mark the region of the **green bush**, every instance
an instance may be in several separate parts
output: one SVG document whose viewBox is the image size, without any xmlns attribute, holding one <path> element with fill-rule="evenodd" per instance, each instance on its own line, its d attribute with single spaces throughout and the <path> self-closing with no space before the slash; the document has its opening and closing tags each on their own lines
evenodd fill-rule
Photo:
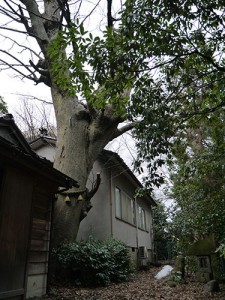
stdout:
<svg viewBox="0 0 225 300">
<path fill-rule="evenodd" d="M 105 241 L 100 241 L 91 239 L 91 240 L 85 243 L 70 243 L 64 244 L 53 251 L 54 257 L 64 272 L 61 273 L 68 276 L 67 280 L 71 280 L 75 283 L 85 286 L 101 286 L 107 285 L 111 282 L 127 281 L 132 273 L 130 258 L 126 245 L 120 241 L 114 239 L 110 239 Z"/>
</svg>

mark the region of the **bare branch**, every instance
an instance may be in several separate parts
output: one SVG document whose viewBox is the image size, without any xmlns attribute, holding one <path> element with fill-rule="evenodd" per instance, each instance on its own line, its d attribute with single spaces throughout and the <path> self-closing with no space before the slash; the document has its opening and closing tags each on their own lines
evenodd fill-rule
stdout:
<svg viewBox="0 0 225 300">
<path fill-rule="evenodd" d="M 87 194 L 87 199 L 91 199 L 95 194 L 97 192 L 101 182 L 101 178 L 100 173 L 97 173 L 97 178 L 92 189 Z"/>
<path fill-rule="evenodd" d="M 29 26 L 27 19 L 24 15 L 23 11 L 20 5 L 19 4 L 19 8 L 21 15 L 20 13 L 21 23 L 23 23 L 27 31 L 27 32 L 32 34 L 33 33 L 32 31 L 32 27 Z"/>
<path fill-rule="evenodd" d="M 36 71 L 40 74 L 46 77 L 50 80 L 50 73 L 48 69 L 39 68 L 37 64 L 36 66 L 33 62 L 33 61 L 30 60 L 30 62 L 29 60 L 30 64 L 35 70 Z"/>
<path fill-rule="evenodd" d="M 38 80 L 34 74 L 32 75 L 35 77 L 33 77 L 29 75 L 25 75 L 24 73 L 17 69 L 18 65 L 15 65 L 15 66 L 12 64 L 0 59 L 0 63 L 1 61 L 4 65 L 8 66 L 9 69 L 11 69 L 17 73 L 23 77 L 21 78 L 26 78 L 33 81 L 37 83 Z"/>
<path fill-rule="evenodd" d="M 0 48 L 0 52 L 1 52 L 10 57 L 14 60 L 19 63 L 19 65 L 25 68 L 30 73 L 34 76 L 34 74 L 32 70 L 20 60 L 15 56 L 4 50 L 1 50 Z M 2 59 L 1 61 L 3 61 Z"/>
<path fill-rule="evenodd" d="M 40 44 L 39 42 L 39 45 L 44 51 L 43 46 L 45 45 L 49 42 L 49 38 L 44 25 L 44 21 L 40 12 L 39 13 L 38 5 L 36 1 L 25 0 L 21 0 L 21 1 L 25 6 L 29 14 L 32 25 L 32 31 L 29 32 L 30 36 L 35 35 L 36 39 L 40 42 L 40 41 L 44 44 Z"/>
<path fill-rule="evenodd" d="M 12 49 L 14 45 L 16 45 L 21 48 L 23 48 L 23 50 L 21 50 L 21 54 L 22 52 L 23 51 L 28 51 L 32 54 L 34 55 L 39 59 L 41 59 L 41 55 L 39 54 L 33 49 L 23 44 L 21 44 L 15 40 L 7 36 L 5 36 L 1 34 L 0 35 L 1 36 L 6 40 L 8 40 L 12 42 L 12 45 L 10 49 Z"/>
<path fill-rule="evenodd" d="M 27 101 L 28 100 L 32 100 L 30 101 L 36 100 L 41 102 L 45 104 L 53 105 L 53 103 L 49 101 L 42 99 L 39 98 L 34 96 L 24 94 L 20 94 L 16 93 L 15 95 L 25 97 Z"/>
<path fill-rule="evenodd" d="M 46 107 L 44 102 L 41 103 L 41 106 L 35 102 L 29 102 L 30 98 L 28 98 L 23 95 L 22 102 L 19 108 L 16 109 L 16 115 L 15 113 L 16 120 L 19 125 L 23 131 L 25 135 L 28 140 L 32 140 L 39 136 L 41 128 L 46 129 L 49 135 L 53 137 L 56 137 L 56 129 L 53 121 L 53 124 L 50 117 L 51 113 L 52 115 L 51 107 Z M 36 100 L 34 96 L 33 98 L 35 100 Z"/>
<path fill-rule="evenodd" d="M 66 21 L 68 26 L 72 25 L 71 24 L 71 17 L 69 5 L 67 1 L 59 0 L 57 0 L 59 6 L 62 12 L 61 18 L 61 22 L 59 23 L 62 23 L 62 18 L 64 17 Z"/>
<path fill-rule="evenodd" d="M 129 123 L 120 128 L 117 129 L 113 135 L 111 139 L 112 140 L 122 135 L 122 134 L 127 132 L 133 129 L 138 122 L 131 122 L 133 123 Z"/>
<path fill-rule="evenodd" d="M 26 31 L 19 30 L 12 28 L 8 28 L 1 26 L 0 25 L 0 29 L 1 29 L 14 32 L 21 33 L 27 35 L 29 35 L 35 38 L 39 38 L 33 34 L 32 35 L 27 33 Z"/>
<path fill-rule="evenodd" d="M 212 57 L 206 55 L 200 52 L 196 49 L 196 53 L 206 60 L 212 65 L 219 71 L 225 72 L 225 67 L 223 67 L 219 65 L 214 61 Z"/>
<path fill-rule="evenodd" d="M 85 22 L 88 17 L 92 14 L 97 7 L 101 1 L 102 0 L 99 0 L 92 10 L 91 11 L 84 19 L 82 22 L 83 24 Z"/>
</svg>

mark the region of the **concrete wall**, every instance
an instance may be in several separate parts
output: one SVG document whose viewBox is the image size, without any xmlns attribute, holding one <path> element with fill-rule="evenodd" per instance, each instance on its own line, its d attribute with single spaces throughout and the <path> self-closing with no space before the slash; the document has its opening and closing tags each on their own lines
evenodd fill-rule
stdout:
<svg viewBox="0 0 225 300">
<path fill-rule="evenodd" d="M 53 162 L 54 162 L 55 154 L 55 146 L 49 143 L 50 144 L 45 144 L 41 147 L 34 151 L 41 157 L 44 157 L 49 160 Z"/>
<path fill-rule="evenodd" d="M 146 217 L 146 230 L 142 230 L 136 225 L 131 224 L 115 217 L 115 200 L 114 191 L 117 186 L 131 198 L 133 199 L 137 185 L 126 175 L 126 171 L 122 174 L 120 170 L 115 170 L 111 171 L 111 169 L 104 166 L 104 164 L 98 161 L 94 165 L 93 170 L 89 179 L 89 186 L 93 182 L 93 178 L 96 178 L 96 172 L 100 172 L 102 180 L 101 185 L 96 194 L 91 201 L 93 206 L 85 219 L 81 222 L 77 238 L 78 241 L 84 240 L 85 242 L 91 236 L 96 239 L 102 240 L 111 237 L 118 239 L 126 243 L 130 249 L 131 256 L 135 259 L 137 256 L 137 248 L 144 245 L 148 250 L 150 254 L 153 248 L 152 239 L 152 215 L 151 206 L 147 199 L 144 198 L 140 199 L 136 199 L 136 203 L 142 207 L 145 211 Z"/>
<path fill-rule="evenodd" d="M 122 240 L 126 243 L 131 247 L 137 247 L 144 246 L 148 249 L 152 249 L 152 239 L 151 241 L 152 233 L 152 215 L 151 206 L 146 199 L 136 199 L 136 204 L 141 206 L 145 210 L 146 220 L 146 230 L 139 229 L 137 225 L 130 224 L 123 221 L 115 217 L 115 208 L 114 193 L 112 191 L 113 199 L 113 210 L 112 208 L 114 218 L 113 219 L 113 235 L 114 237 Z M 113 184 L 112 188 L 114 192 L 115 186 L 119 188 L 132 198 L 134 198 L 136 188 L 135 184 L 123 174 L 117 175 L 114 172 L 113 177 Z M 137 218 L 138 223 L 138 214 L 136 214 Z"/>
<path fill-rule="evenodd" d="M 89 212 L 86 218 L 82 220 L 77 237 L 77 241 L 85 240 L 84 241 L 88 240 L 91 235 L 93 238 L 102 240 L 111 237 L 111 215 L 110 208 L 111 210 L 110 199 L 110 182 L 108 172 L 101 163 L 95 162 L 93 169 L 90 174 L 88 184 L 88 188 L 91 189 L 92 184 L 96 178 L 96 173 L 100 171 L 101 179 L 101 183 L 99 189 L 95 195 L 91 200 L 93 207 Z"/>
</svg>

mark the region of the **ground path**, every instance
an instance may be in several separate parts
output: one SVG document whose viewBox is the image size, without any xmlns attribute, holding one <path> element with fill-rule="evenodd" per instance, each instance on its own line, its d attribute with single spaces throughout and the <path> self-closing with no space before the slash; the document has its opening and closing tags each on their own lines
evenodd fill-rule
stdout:
<svg viewBox="0 0 225 300">
<path fill-rule="evenodd" d="M 52 288 L 52 295 L 44 298 L 46 300 L 77 300 L 75 299 L 84 300 L 150 300 L 154 299 L 177 300 L 225 300 L 225 290 L 222 285 L 222 291 L 217 293 L 212 294 L 204 292 L 204 284 L 194 282 L 190 280 L 185 284 L 178 284 L 174 287 L 170 287 L 166 284 L 166 280 L 156 280 L 154 277 L 160 269 L 158 268 L 152 268 L 148 271 L 141 271 L 132 281 L 118 284 L 113 284 L 108 287 L 90 289 L 86 288 L 69 287 L 59 288 Z"/>
</svg>

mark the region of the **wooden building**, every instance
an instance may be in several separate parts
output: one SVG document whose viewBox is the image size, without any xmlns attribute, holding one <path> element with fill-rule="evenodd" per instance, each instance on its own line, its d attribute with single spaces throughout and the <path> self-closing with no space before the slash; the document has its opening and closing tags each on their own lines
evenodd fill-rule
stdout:
<svg viewBox="0 0 225 300">
<path fill-rule="evenodd" d="M 38 156 L 33 152 L 20 131 L 14 122 L 11 114 L 0 118 L 0 299 L 15 300 L 20 300 L 32 297 L 39 297 L 46 293 L 51 222 L 52 206 L 55 195 L 59 188 L 68 189 L 77 185 L 76 181 L 63 174 L 52 167 L 52 163 Z"/>
</svg>

